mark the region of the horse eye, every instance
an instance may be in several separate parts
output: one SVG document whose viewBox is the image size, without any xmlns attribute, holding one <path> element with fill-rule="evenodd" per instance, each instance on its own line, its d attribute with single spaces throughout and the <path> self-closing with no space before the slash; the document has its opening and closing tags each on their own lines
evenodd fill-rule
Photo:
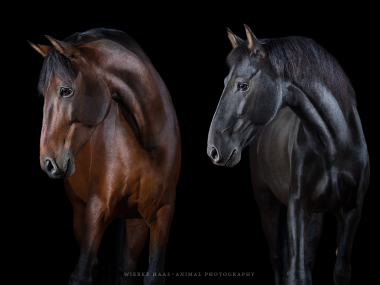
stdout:
<svg viewBox="0 0 380 285">
<path fill-rule="evenodd" d="M 61 94 L 59 95 L 63 97 L 67 97 L 69 96 L 73 93 L 72 89 L 71 89 L 67 87 L 61 87 L 59 93 Z"/>
<path fill-rule="evenodd" d="M 248 84 L 246 83 L 238 83 L 238 90 L 244 91 L 247 90 L 248 86 Z"/>
</svg>

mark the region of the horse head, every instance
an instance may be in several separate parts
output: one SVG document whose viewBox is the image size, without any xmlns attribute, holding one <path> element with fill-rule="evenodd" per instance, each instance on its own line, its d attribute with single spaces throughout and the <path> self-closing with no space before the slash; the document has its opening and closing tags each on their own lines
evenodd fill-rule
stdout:
<svg viewBox="0 0 380 285">
<path fill-rule="evenodd" d="M 249 27 L 245 25 L 247 40 L 245 41 L 235 35 L 228 29 L 227 30 L 233 49 L 227 57 L 227 61 L 230 71 L 224 81 L 225 86 L 211 124 L 208 136 L 207 152 L 214 164 L 222 166 L 235 166 L 240 160 L 242 150 L 252 141 L 255 136 L 270 120 L 274 118 L 281 106 L 283 100 L 280 85 L 278 81 L 271 71 L 271 67 L 267 59 L 266 50 L 252 32 Z"/>
<path fill-rule="evenodd" d="M 93 63 L 100 60 L 102 56 L 89 46 L 81 46 L 56 40 L 51 37 L 46 36 L 52 44 L 52 46 L 29 44 L 44 57 L 44 61 L 39 80 L 39 89 L 44 97 L 43 120 L 40 143 L 40 166 L 52 178 L 60 178 L 67 177 L 73 174 L 75 170 L 74 159 L 80 150 L 90 138 L 96 128 L 105 118 L 109 111 L 111 103 L 111 97 L 109 89 L 101 76 L 101 70 Z"/>
</svg>

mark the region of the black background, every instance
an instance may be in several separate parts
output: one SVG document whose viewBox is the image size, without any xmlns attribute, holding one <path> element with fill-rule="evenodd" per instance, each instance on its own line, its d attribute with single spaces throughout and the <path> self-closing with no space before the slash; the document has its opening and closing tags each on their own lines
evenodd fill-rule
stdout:
<svg viewBox="0 0 380 285">
<path fill-rule="evenodd" d="M 66 284 L 75 266 L 79 251 L 72 229 L 72 208 L 65 193 L 62 180 L 52 180 L 39 168 L 39 140 L 41 128 L 43 99 L 39 98 L 36 89 L 43 58 L 27 44 L 26 40 L 41 44 L 50 44 L 44 35 L 49 35 L 60 40 L 74 33 L 97 27 L 119 29 L 134 37 L 149 57 L 169 89 L 178 116 L 182 139 L 182 166 L 177 191 L 176 208 L 166 255 L 166 272 L 175 273 L 185 272 L 200 273 L 203 277 L 167 277 L 167 284 L 189 284 L 227 281 L 234 284 L 273 284 L 273 278 L 266 241 L 262 231 L 259 213 L 250 182 L 248 151 L 243 152 L 241 161 L 234 169 L 218 167 L 212 164 L 206 153 L 206 145 L 209 126 L 223 88 L 223 80 L 229 71 L 224 61 L 231 48 L 226 31 L 227 26 L 240 37 L 245 38 L 243 23 L 249 25 L 258 38 L 272 38 L 296 35 L 312 38 L 326 48 L 339 62 L 351 80 L 357 95 L 358 108 L 371 159 L 371 182 L 364 200 L 362 219 L 355 238 L 352 253 L 352 284 L 371 284 L 377 276 L 378 262 L 378 198 L 375 134 L 377 130 L 377 99 L 375 59 L 378 48 L 373 42 L 378 33 L 371 15 L 374 6 L 341 6 L 331 7 L 320 3 L 297 6 L 279 5 L 269 2 L 265 7 L 256 2 L 231 1 L 225 5 L 196 5 L 181 1 L 176 5 L 152 5 L 145 3 L 138 7 L 126 2 L 113 3 L 106 1 L 80 10 L 75 3 L 34 3 L 30 7 L 23 5 L 22 12 L 9 11 L 14 17 L 11 26 L 13 40 L 3 44 L 3 60 L 9 64 L 6 86 L 10 82 L 12 87 L 7 98 L 10 102 L 3 105 L 3 113 L 7 114 L 8 122 L 3 128 L 8 147 L 4 148 L 7 170 L 4 178 L 12 181 L 11 186 L 2 186 L 7 195 L 3 202 L 6 242 L 3 249 L 9 254 L 8 263 L 15 283 L 37 282 L 41 284 Z M 324 231 L 318 248 L 316 264 L 313 274 L 314 284 L 333 284 L 332 276 L 335 259 L 336 221 L 328 212 L 325 216 Z M 255 277 L 205 277 L 206 272 L 254 272 Z M 139 271 L 147 270 L 148 254 L 146 246 L 139 260 Z"/>
</svg>

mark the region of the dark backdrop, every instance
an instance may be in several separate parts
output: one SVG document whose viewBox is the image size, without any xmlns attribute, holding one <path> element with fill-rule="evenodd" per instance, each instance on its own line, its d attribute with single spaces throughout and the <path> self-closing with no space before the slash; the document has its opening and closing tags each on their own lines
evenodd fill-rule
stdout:
<svg viewBox="0 0 380 285">
<path fill-rule="evenodd" d="M 357 94 L 358 107 L 371 159 L 371 181 L 364 203 L 362 218 L 354 242 L 352 254 L 352 284 L 371 284 L 376 275 L 377 263 L 372 258 L 380 255 L 376 245 L 379 237 L 375 230 L 378 226 L 377 201 L 379 196 L 376 181 L 377 170 L 374 128 L 378 122 L 374 119 L 378 111 L 375 84 L 374 54 L 379 51 L 372 43 L 376 35 L 370 11 L 375 8 L 358 6 L 353 7 L 341 6 L 334 10 L 327 6 L 308 5 L 289 7 L 270 3 L 266 7 L 234 1 L 222 9 L 214 5 L 194 6 L 184 2 L 175 6 L 151 6 L 146 3 L 137 8 L 129 6 L 129 2 L 112 5 L 107 2 L 81 10 L 65 3 L 33 3 L 32 7 L 23 6 L 22 13 L 12 9 L 15 22 L 22 23 L 22 30 L 12 27 L 14 40 L 4 44 L 3 60 L 10 64 L 8 76 L 13 88 L 8 94 L 9 104 L 3 106 L 4 112 L 12 123 L 6 137 L 10 146 L 5 149 L 9 172 L 5 176 L 13 181 L 2 190 L 11 195 L 4 201 L 6 228 L 4 235 L 7 239 L 5 250 L 10 253 L 8 264 L 16 283 L 37 282 L 41 284 L 66 284 L 78 257 L 79 251 L 72 229 L 72 208 L 65 194 L 62 180 L 51 180 L 39 168 L 39 140 L 42 121 L 43 101 L 36 92 L 39 73 L 44 59 L 27 44 L 26 40 L 41 44 L 50 44 L 44 35 L 49 35 L 60 40 L 74 33 L 97 27 L 120 29 L 135 38 L 148 55 L 168 87 L 178 116 L 182 139 L 182 166 L 177 191 L 176 208 L 166 255 L 166 271 L 172 273 L 189 272 L 204 275 L 200 277 L 167 277 L 167 284 L 189 284 L 227 281 L 234 284 L 273 284 L 273 278 L 266 241 L 262 231 L 259 213 L 250 182 L 248 151 L 243 152 L 241 161 L 234 169 L 214 166 L 206 154 L 206 143 L 209 126 L 223 88 L 223 80 L 229 71 L 224 61 L 231 48 L 226 31 L 228 25 L 237 36 L 245 38 L 243 23 L 249 25 L 258 38 L 269 38 L 295 35 L 313 38 L 330 52 L 339 62 L 350 78 Z M 335 255 L 336 222 L 331 214 L 326 214 L 323 234 L 318 248 L 316 265 L 313 274 L 316 284 L 331 284 Z M 254 277 L 207 277 L 205 272 L 254 272 Z M 146 246 L 139 261 L 139 271 L 147 270 L 148 254 Z M 17 47 L 17 53 L 11 53 L 13 47 Z"/>
</svg>

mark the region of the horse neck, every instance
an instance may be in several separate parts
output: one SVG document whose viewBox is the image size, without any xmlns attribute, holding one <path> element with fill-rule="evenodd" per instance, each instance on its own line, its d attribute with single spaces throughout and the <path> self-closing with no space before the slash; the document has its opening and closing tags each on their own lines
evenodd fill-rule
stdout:
<svg viewBox="0 0 380 285">
<path fill-rule="evenodd" d="M 156 71 L 154 69 L 149 60 L 140 57 L 134 53 L 126 50 L 122 56 L 118 55 L 112 60 L 112 57 L 107 59 L 112 61 L 112 71 L 108 70 L 105 74 L 105 80 L 109 86 L 113 99 L 124 107 L 130 114 L 136 122 L 141 142 L 144 147 L 149 148 L 154 148 L 165 143 L 165 128 L 170 124 L 172 113 L 166 109 L 170 108 L 167 98 L 169 96 L 166 87 Z M 165 91 L 161 86 L 165 86 Z"/>
<path fill-rule="evenodd" d="M 337 100 L 328 88 L 322 83 L 316 82 L 309 87 L 307 91 L 304 90 L 291 83 L 287 83 L 287 90 L 285 98 L 286 103 L 296 114 L 302 121 L 306 135 L 314 142 L 314 146 L 319 146 L 326 155 L 333 157 L 338 153 L 338 149 L 347 148 L 353 136 L 353 129 L 349 124 L 353 115 L 355 122 L 357 113 L 354 114 L 355 107 L 351 106 L 346 110 L 343 111 Z M 356 125 L 355 130 L 358 126 L 361 130 L 361 127 Z"/>
</svg>

